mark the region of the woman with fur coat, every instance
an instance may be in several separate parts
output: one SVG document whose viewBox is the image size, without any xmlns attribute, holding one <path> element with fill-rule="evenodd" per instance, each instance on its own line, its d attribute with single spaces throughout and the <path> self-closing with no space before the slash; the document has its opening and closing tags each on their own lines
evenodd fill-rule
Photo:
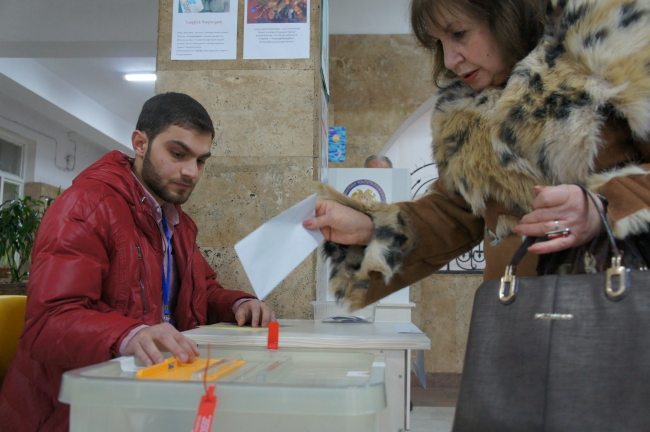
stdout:
<svg viewBox="0 0 650 432">
<path fill-rule="evenodd" d="M 434 55 L 434 78 L 440 88 L 432 120 L 434 160 L 438 163 L 439 177 L 427 195 L 416 201 L 388 205 L 380 203 L 360 204 L 323 186 L 315 217 L 303 223 L 308 229 L 320 229 L 327 240 L 323 252 L 333 260 L 330 287 L 338 298 L 358 309 L 438 270 L 443 265 L 485 240 L 485 280 L 500 278 L 523 236 L 546 236 L 550 240 L 534 244 L 516 271 L 519 276 L 535 275 L 539 255 L 568 250 L 590 243 L 604 228 L 595 205 L 605 213 L 617 239 L 646 234 L 650 221 L 650 137 L 650 0 L 412 0 L 411 23 L 419 42 Z M 598 200 L 591 201 L 575 183 L 584 184 Z M 596 271 L 585 262 L 584 271 Z"/>
</svg>

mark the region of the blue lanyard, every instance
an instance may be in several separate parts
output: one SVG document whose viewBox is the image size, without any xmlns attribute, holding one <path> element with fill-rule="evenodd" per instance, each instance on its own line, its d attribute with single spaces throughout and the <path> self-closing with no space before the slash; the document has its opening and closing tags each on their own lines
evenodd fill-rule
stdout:
<svg viewBox="0 0 650 432">
<path fill-rule="evenodd" d="M 165 216 L 163 211 L 162 216 L 162 224 L 166 240 L 167 267 L 165 270 L 164 260 L 162 268 L 163 290 L 163 321 L 166 322 L 172 323 L 171 320 L 169 306 L 171 271 L 171 251 L 170 236 L 167 225 Z"/>
</svg>

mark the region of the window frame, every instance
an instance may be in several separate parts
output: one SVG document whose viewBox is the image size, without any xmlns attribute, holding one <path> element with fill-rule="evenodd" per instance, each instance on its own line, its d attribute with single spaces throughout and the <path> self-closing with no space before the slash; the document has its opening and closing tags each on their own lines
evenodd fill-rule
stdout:
<svg viewBox="0 0 650 432">
<path fill-rule="evenodd" d="M 20 176 L 6 171 L 0 170 L 0 205 L 5 202 L 4 193 L 4 188 L 6 183 L 17 185 L 18 198 L 24 198 L 25 180 L 27 169 L 27 147 L 29 142 L 26 138 L 0 127 L 0 139 L 17 146 L 21 148 L 20 172 Z"/>
</svg>

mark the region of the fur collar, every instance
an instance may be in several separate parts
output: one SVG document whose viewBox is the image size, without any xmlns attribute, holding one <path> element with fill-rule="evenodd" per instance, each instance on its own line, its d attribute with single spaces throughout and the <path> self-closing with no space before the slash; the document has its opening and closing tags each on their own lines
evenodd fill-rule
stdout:
<svg viewBox="0 0 650 432">
<path fill-rule="evenodd" d="M 474 92 L 460 80 L 453 81 L 441 91 L 432 117 L 433 155 L 438 164 L 440 178 L 448 189 L 459 192 L 472 207 L 475 214 L 484 217 L 488 198 L 492 198 L 503 203 L 519 216 L 531 211 L 533 185 L 580 182 L 591 185 L 596 191 L 600 183 L 594 176 L 594 162 L 601 146 L 599 133 L 607 117 L 614 114 L 627 120 L 634 138 L 646 140 L 650 133 L 650 0 L 553 0 L 549 6 L 545 35 L 535 49 L 515 67 L 505 87 Z M 499 228 L 502 237 L 511 232 L 512 223 L 505 221 Z M 608 175 L 626 175 L 622 172 Z"/>
</svg>

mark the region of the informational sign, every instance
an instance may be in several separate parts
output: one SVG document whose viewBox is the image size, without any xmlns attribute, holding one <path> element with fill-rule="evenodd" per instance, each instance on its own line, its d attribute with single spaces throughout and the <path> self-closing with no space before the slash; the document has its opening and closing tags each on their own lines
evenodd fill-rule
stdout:
<svg viewBox="0 0 650 432">
<path fill-rule="evenodd" d="M 236 59 L 237 43 L 238 0 L 173 0 L 172 43 L 171 60 L 221 60 Z"/>
<path fill-rule="evenodd" d="M 310 15 L 309 0 L 279 0 L 275 1 L 261 0 L 246 0 L 244 24 L 244 46 L 243 55 L 244 59 L 298 59 L 310 57 Z"/>
</svg>

